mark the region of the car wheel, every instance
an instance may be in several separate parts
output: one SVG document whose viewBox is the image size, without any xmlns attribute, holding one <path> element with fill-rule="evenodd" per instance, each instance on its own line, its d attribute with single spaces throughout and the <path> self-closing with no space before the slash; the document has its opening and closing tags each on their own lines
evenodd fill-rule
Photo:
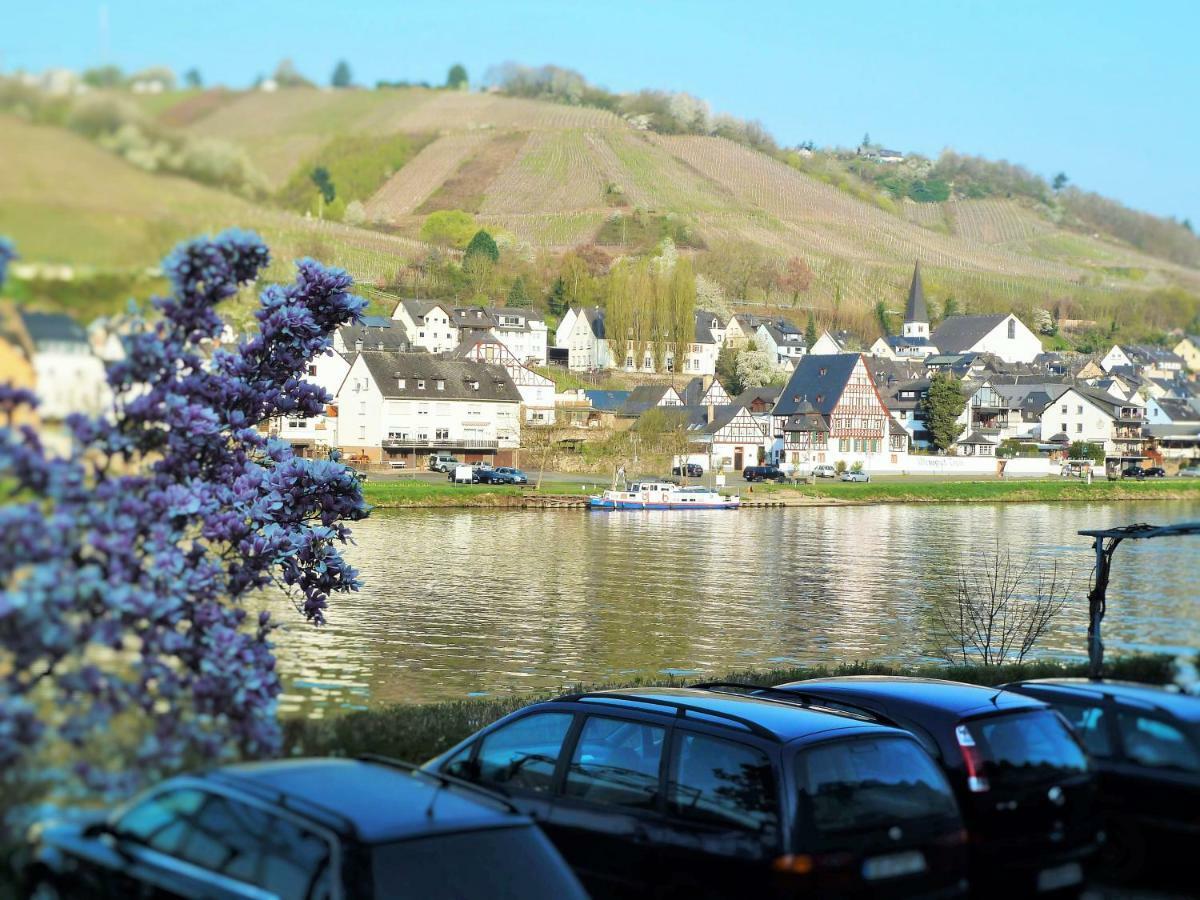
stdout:
<svg viewBox="0 0 1200 900">
<path fill-rule="evenodd" d="M 1105 824 L 1107 839 L 1103 847 L 1100 860 L 1100 866 L 1104 873 L 1115 880 L 1124 881 L 1133 880 L 1141 871 L 1145 861 L 1147 849 L 1144 837 L 1138 830 L 1120 822 L 1109 820 Z"/>
</svg>

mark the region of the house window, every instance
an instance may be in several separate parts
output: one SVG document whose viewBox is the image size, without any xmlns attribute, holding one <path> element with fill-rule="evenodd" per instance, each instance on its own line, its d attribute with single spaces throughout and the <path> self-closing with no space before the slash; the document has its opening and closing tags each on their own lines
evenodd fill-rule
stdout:
<svg viewBox="0 0 1200 900">
<path fill-rule="evenodd" d="M 1068 423 L 1064 422 L 1063 422 L 1061 426 L 1061 431 L 1065 434 L 1068 430 Z"/>
<path fill-rule="evenodd" d="M 315 364 L 307 366 L 308 376 L 317 376 L 317 367 Z"/>
<path fill-rule="evenodd" d="M 843 452 L 847 452 L 849 449 L 849 439 L 845 438 L 839 438 L 839 451 Z"/>
<path fill-rule="evenodd" d="M 427 403 L 419 403 L 417 411 L 418 415 L 426 416 L 430 414 L 430 410 L 431 404 Z"/>
<path fill-rule="evenodd" d="M 1081 404 L 1077 406 L 1077 413 L 1078 415 L 1082 415 L 1084 411 L 1083 407 Z"/>
<path fill-rule="evenodd" d="M 398 378 L 397 383 L 398 389 L 402 390 L 406 389 L 406 379 L 402 378 Z"/>
<path fill-rule="evenodd" d="M 365 401 L 360 402 L 359 415 L 365 415 L 367 411 L 366 406 L 367 406 Z"/>
<path fill-rule="evenodd" d="M 360 440 L 365 440 L 366 436 L 366 429 L 365 425 L 359 427 L 359 434 L 358 436 Z"/>
<path fill-rule="evenodd" d="M 449 429 L 437 429 L 435 432 L 435 438 L 438 440 L 449 440 Z"/>
<path fill-rule="evenodd" d="M 633 368 L 633 356 L 626 356 L 625 367 L 629 369 Z"/>
<path fill-rule="evenodd" d="M 424 338 L 425 336 L 425 332 L 423 331 L 419 331 L 419 337 Z"/>
<path fill-rule="evenodd" d="M 652 367 L 652 357 L 648 355 L 644 357 L 643 367 L 648 369 Z"/>
<path fill-rule="evenodd" d="M 1077 433 L 1082 433 L 1083 429 L 1083 424 L 1081 423 L 1077 423 L 1076 429 Z"/>
<path fill-rule="evenodd" d="M 288 428 L 297 429 L 303 428 L 305 424 L 305 420 L 301 418 L 297 419 L 293 418 L 294 419 L 288 419 L 286 423 Z"/>
<path fill-rule="evenodd" d="M 425 390 L 425 379 L 418 379 L 416 385 L 418 390 Z"/>
<path fill-rule="evenodd" d="M 1061 407 L 1061 411 L 1063 415 L 1067 414 L 1068 410 L 1068 406 L 1064 403 Z"/>
<path fill-rule="evenodd" d="M 440 391 L 444 391 L 445 384 L 444 380 L 440 379 L 435 381 L 436 390 Z"/>
<path fill-rule="evenodd" d="M 1008 339 L 1015 339 L 1016 333 L 1016 323 L 1015 319 L 1010 318 L 1008 322 Z"/>
</svg>

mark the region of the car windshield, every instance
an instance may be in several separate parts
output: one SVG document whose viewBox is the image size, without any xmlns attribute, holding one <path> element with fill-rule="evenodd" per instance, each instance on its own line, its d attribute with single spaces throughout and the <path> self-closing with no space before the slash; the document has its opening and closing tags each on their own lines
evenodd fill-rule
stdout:
<svg viewBox="0 0 1200 900">
<path fill-rule="evenodd" d="M 887 828 L 900 823 L 956 817 L 957 808 L 948 783 L 938 767 L 916 743 L 907 739 L 890 737 L 841 741 L 820 746 L 804 752 L 798 758 L 800 784 L 808 802 L 815 831 L 825 836 Z"/>
<path fill-rule="evenodd" d="M 576 881 L 542 833 L 532 826 L 489 829 L 379 845 L 372 850 L 375 896 L 526 898 L 532 900 L 585 897 Z"/>
<path fill-rule="evenodd" d="M 1084 752 L 1058 714 L 1047 708 L 1033 711 L 981 718 L 966 723 L 980 750 L 985 766 L 985 774 L 993 784 L 1035 781 L 1085 773 L 1089 766 Z"/>
</svg>

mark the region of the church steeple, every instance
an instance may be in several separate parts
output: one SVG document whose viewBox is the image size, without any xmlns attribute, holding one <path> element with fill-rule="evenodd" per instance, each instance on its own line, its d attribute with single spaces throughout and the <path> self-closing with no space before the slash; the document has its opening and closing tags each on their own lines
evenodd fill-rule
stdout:
<svg viewBox="0 0 1200 900">
<path fill-rule="evenodd" d="M 903 328 L 903 337 L 929 338 L 929 319 L 921 277 L 919 260 L 915 264 L 906 306 Z"/>
</svg>

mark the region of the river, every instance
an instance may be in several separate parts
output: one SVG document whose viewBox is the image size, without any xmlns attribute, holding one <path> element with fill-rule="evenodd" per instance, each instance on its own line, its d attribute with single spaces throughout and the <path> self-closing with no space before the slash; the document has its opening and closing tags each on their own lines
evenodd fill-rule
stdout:
<svg viewBox="0 0 1200 900">
<path fill-rule="evenodd" d="M 1072 579 L 1071 602 L 1037 650 L 1043 655 L 1080 658 L 1085 655 L 1086 595 L 1094 555 L 1079 529 L 1143 522 L 1162 524 L 1200 519 L 1200 505 L 1191 500 L 1096 504 L 893 504 L 704 512 L 598 513 L 551 510 L 436 510 L 378 511 L 356 527 L 348 556 L 364 578 L 361 593 L 333 598 L 325 628 L 306 627 L 281 597 L 272 601 L 277 617 L 288 625 L 275 634 L 283 683 L 282 714 L 311 716 L 396 702 L 414 702 L 555 689 L 571 683 L 613 680 L 637 674 L 723 674 L 733 669 L 864 661 L 928 662 L 936 658 L 932 599 L 953 589 L 959 565 L 976 565 L 998 546 L 1020 560 L 1033 559 Z M 1200 537 L 1125 542 L 1116 553 L 1105 632 L 1108 652 L 1200 649 Z"/>
</svg>

